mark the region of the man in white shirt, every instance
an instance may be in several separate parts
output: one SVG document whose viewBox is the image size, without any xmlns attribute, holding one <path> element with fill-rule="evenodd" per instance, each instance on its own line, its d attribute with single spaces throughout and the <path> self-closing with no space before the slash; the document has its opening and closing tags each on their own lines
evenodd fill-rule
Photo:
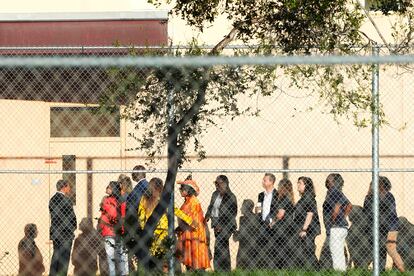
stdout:
<svg viewBox="0 0 414 276">
<path fill-rule="evenodd" d="M 237 213 L 237 199 L 235 195 L 231 190 L 229 186 L 229 179 L 224 175 L 219 175 L 214 182 L 216 190 L 212 195 L 205 217 L 206 222 L 211 218 L 212 221 L 211 226 L 215 234 L 214 257 L 214 270 L 217 271 L 226 272 L 231 270 L 231 258 L 229 244 L 230 237 L 237 229 L 236 219 Z"/>
<path fill-rule="evenodd" d="M 278 195 L 277 191 L 274 186 L 276 179 L 274 175 L 270 173 L 266 173 L 263 178 L 262 184 L 264 191 L 258 194 L 258 201 L 256 209 L 256 213 L 258 214 L 260 223 L 260 233 L 258 237 L 257 244 L 258 248 L 260 248 L 259 255 L 257 261 L 257 265 L 259 269 L 271 269 L 275 267 L 272 260 L 275 255 L 275 250 L 277 250 L 273 245 L 273 236 L 274 230 L 270 226 L 276 215 L 277 207 Z"/>
</svg>

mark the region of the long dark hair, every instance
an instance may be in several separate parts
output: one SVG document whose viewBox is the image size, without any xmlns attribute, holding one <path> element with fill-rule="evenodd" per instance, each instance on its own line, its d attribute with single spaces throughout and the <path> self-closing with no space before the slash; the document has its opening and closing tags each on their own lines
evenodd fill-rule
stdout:
<svg viewBox="0 0 414 276">
<path fill-rule="evenodd" d="M 298 181 L 302 181 L 304 183 L 305 187 L 305 189 L 303 195 L 309 194 L 310 195 L 313 197 L 315 197 L 316 196 L 313 182 L 311 178 L 310 177 L 302 176 L 298 178 Z"/>
<path fill-rule="evenodd" d="M 112 189 L 112 193 L 111 196 L 115 198 L 118 202 L 120 200 L 121 196 L 121 190 L 120 183 L 117 181 L 109 181 L 111 182 L 107 185 Z"/>
<path fill-rule="evenodd" d="M 278 198 L 280 199 L 284 197 L 285 196 L 287 196 L 292 203 L 294 203 L 294 199 L 293 188 L 292 182 L 288 179 L 283 179 L 279 181 L 278 188 Z"/>
</svg>

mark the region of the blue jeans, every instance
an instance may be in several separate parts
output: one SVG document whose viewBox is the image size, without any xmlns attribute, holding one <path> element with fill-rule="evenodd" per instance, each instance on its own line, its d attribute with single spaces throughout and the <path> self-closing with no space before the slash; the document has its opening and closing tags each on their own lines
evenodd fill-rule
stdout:
<svg viewBox="0 0 414 276">
<path fill-rule="evenodd" d="M 60 275 L 67 275 L 68 268 L 70 256 L 72 245 L 73 240 L 62 241 L 58 241 L 56 240 L 54 241 L 53 242 L 53 254 L 51 262 L 50 270 L 50 274 L 51 276 Z"/>
<path fill-rule="evenodd" d="M 129 275 L 128 260 L 128 255 L 126 250 L 123 245 L 121 240 L 119 239 L 116 240 L 115 237 L 110 237 L 106 236 L 105 239 L 105 250 L 107 254 L 108 267 L 109 271 L 109 276 L 113 276 L 118 275 L 116 272 L 118 266 L 119 275 Z"/>
</svg>

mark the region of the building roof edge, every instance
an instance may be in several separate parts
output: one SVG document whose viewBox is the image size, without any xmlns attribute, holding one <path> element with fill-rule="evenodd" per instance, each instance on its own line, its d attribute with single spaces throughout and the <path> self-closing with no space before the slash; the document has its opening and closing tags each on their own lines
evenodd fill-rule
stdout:
<svg viewBox="0 0 414 276">
<path fill-rule="evenodd" d="M 168 10 L 140 10 L 138 11 L 120 11 L 114 12 L 110 11 L 106 12 L 49 12 L 27 13 L 0 13 L 0 22 L 14 22 L 37 21 L 91 21 L 114 20 L 168 20 Z"/>
</svg>

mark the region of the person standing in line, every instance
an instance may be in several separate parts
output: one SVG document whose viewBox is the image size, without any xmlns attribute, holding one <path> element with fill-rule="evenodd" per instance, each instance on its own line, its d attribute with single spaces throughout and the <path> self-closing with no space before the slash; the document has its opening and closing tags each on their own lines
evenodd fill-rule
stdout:
<svg viewBox="0 0 414 276">
<path fill-rule="evenodd" d="M 118 181 L 120 185 L 121 189 L 121 197 L 125 199 L 124 200 L 125 202 L 128 197 L 128 196 L 132 191 L 132 182 L 130 177 L 124 174 L 120 174 L 118 178 Z"/>
<path fill-rule="evenodd" d="M 380 268 L 385 271 L 387 251 L 396 267 L 401 272 L 405 271 L 404 263 L 400 255 L 397 250 L 397 241 L 399 226 L 399 220 L 397 215 L 395 198 L 390 191 L 392 186 L 390 180 L 384 176 L 379 176 L 379 225 L 379 231 L 380 249 L 379 253 L 380 257 Z M 373 221 L 373 205 L 372 182 L 370 188 L 364 202 L 364 212 L 372 223 Z"/>
<path fill-rule="evenodd" d="M 344 180 L 340 174 L 332 173 L 326 178 L 325 184 L 327 191 L 325 200 L 323 204 L 323 214 L 329 248 L 332 259 L 332 263 L 333 269 L 340 271 L 346 271 L 345 246 L 345 241 L 348 231 L 348 223 L 346 219 L 352 209 L 351 203 L 343 193 L 342 190 L 344 184 Z"/>
<path fill-rule="evenodd" d="M 128 275 L 128 259 L 126 253 L 123 249 L 123 246 L 121 242 L 122 229 L 121 220 L 122 219 L 119 200 L 121 196 L 120 191 L 120 184 L 116 181 L 111 181 L 106 188 L 106 192 L 107 196 L 104 197 L 101 204 L 101 215 L 99 221 L 99 227 L 101 234 L 104 238 L 105 242 L 105 249 L 107 256 L 108 267 L 110 276 L 118 275 L 117 268 L 121 275 Z"/>
<path fill-rule="evenodd" d="M 74 232 L 77 227 L 77 221 L 72 202 L 69 197 L 71 191 L 71 187 L 68 181 L 63 179 L 56 182 L 56 186 L 57 192 L 52 197 L 49 202 L 49 210 L 51 219 L 50 232 L 50 238 L 53 242 L 53 254 L 51 262 L 50 271 L 50 276 L 59 275 L 67 275 L 68 268 L 72 245 L 74 237 Z"/>
<path fill-rule="evenodd" d="M 224 175 L 219 175 L 214 182 L 216 189 L 213 193 L 206 214 L 205 220 L 207 223 L 211 217 L 211 226 L 214 231 L 215 237 L 214 255 L 213 260 L 215 271 L 231 271 L 231 259 L 229 245 L 229 240 L 232 234 L 237 228 L 236 220 L 237 210 L 237 198 L 231 190 L 229 186 L 229 179 Z"/>
<path fill-rule="evenodd" d="M 294 233 L 293 244 L 296 248 L 295 253 L 295 261 L 294 263 L 297 268 L 303 268 L 309 270 L 315 270 L 319 269 L 319 264 L 315 252 L 316 247 L 315 242 L 315 237 L 321 233 L 320 224 L 315 196 L 315 191 L 313 182 L 311 178 L 303 176 L 298 178 L 297 187 L 300 197 L 299 201 L 296 204 L 294 214 Z"/>
<path fill-rule="evenodd" d="M 278 188 L 278 198 L 277 211 L 270 225 L 275 228 L 274 231 L 274 238 L 273 240 L 276 246 L 277 250 L 277 254 L 272 258 L 274 261 L 273 268 L 277 268 L 280 269 L 285 268 L 289 268 L 292 266 L 293 252 L 292 238 L 293 234 L 292 224 L 293 220 L 294 204 L 293 185 L 289 179 L 283 179 L 279 181 Z"/>
<path fill-rule="evenodd" d="M 136 271 L 136 266 L 134 262 L 134 254 L 128 249 L 127 251 L 127 246 L 125 238 L 127 236 L 125 224 L 125 219 L 127 211 L 127 200 L 128 196 L 132 191 L 132 182 L 130 177 L 124 174 L 120 174 L 118 178 L 118 181 L 120 185 L 121 193 L 120 201 L 121 213 L 121 217 L 123 218 L 121 224 L 123 228 L 123 232 L 122 239 L 123 250 L 125 251 L 128 256 L 128 262 L 129 272 Z"/>
<path fill-rule="evenodd" d="M 262 186 L 265 190 L 258 194 L 258 202 L 255 211 L 258 217 L 258 226 L 259 230 L 257 240 L 258 253 L 255 262 L 258 269 L 270 269 L 275 268 L 274 258 L 278 253 L 278 249 L 273 241 L 276 227 L 271 227 L 272 224 L 277 212 L 278 200 L 278 192 L 274 186 L 276 179 L 275 175 L 266 172 L 262 180 Z"/>
<path fill-rule="evenodd" d="M 138 218 L 137 216 L 139 203 L 143 194 L 146 190 L 148 186 L 148 181 L 146 180 L 146 176 L 145 167 L 141 165 L 138 165 L 133 168 L 134 171 L 140 171 L 138 172 L 132 172 L 132 180 L 136 182 L 136 184 L 132 191 L 127 195 L 126 202 L 126 213 L 124 223 L 125 233 L 124 240 L 127 247 L 131 254 L 135 255 L 136 259 L 138 254 L 139 249 L 138 242 L 139 237 L 137 232 L 139 228 Z"/>
<path fill-rule="evenodd" d="M 132 210 L 135 217 L 138 209 L 139 203 L 143 194 L 146 190 L 148 186 L 148 182 L 146 178 L 146 171 L 145 173 L 146 168 L 142 165 L 138 165 L 133 168 L 134 171 L 140 171 L 138 172 L 133 172 L 132 175 L 132 180 L 136 182 L 136 184 L 132 191 L 131 191 L 127 197 L 127 208 Z"/>
<path fill-rule="evenodd" d="M 203 271 L 210 268 L 210 263 L 209 250 L 207 240 L 206 226 L 204 222 L 204 215 L 199 201 L 197 197 L 199 194 L 200 190 L 196 182 L 195 182 L 190 175 L 186 180 L 177 182 L 180 186 L 179 190 L 181 195 L 184 199 L 184 203 L 179 210 L 189 217 L 186 221 L 179 217 L 178 222 L 178 227 L 176 230 L 178 238 L 177 245 L 177 252 L 179 252 L 179 259 L 186 267 L 187 271 Z"/>
<path fill-rule="evenodd" d="M 19 268 L 19 275 L 24 276 L 38 276 L 42 275 L 45 270 L 43 262 L 43 258 L 39 249 L 36 244 L 34 239 L 37 237 L 38 233 L 37 226 L 34 224 L 27 224 L 24 229 L 24 238 L 19 242 L 18 246 Z"/>
</svg>

